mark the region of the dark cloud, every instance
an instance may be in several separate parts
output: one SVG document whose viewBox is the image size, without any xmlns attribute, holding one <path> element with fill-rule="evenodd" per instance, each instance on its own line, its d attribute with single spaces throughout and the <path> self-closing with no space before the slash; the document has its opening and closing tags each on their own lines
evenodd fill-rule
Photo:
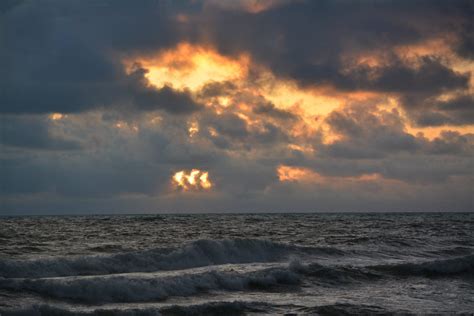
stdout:
<svg viewBox="0 0 474 316">
<path fill-rule="evenodd" d="M 189 91 L 178 91 L 166 85 L 163 87 L 158 89 L 150 85 L 145 77 L 146 70 L 137 66 L 129 76 L 129 85 L 127 90 L 130 92 L 132 99 L 131 103 L 141 109 L 150 111 L 152 110 L 163 109 L 170 113 L 176 114 L 193 112 L 197 110 L 201 107 L 198 103 L 194 101 Z"/>
<path fill-rule="evenodd" d="M 462 56 L 469 55 L 472 36 L 472 3 L 465 1 L 444 2 L 440 1 L 421 1 L 397 3 L 393 2 L 297 1 L 255 15 L 243 12 L 226 11 L 206 17 L 208 25 L 206 33 L 223 53 L 234 54 L 248 50 L 257 62 L 266 65 L 277 75 L 293 79 L 303 86 L 331 85 L 344 91 L 365 90 L 399 95 L 403 105 L 411 115 L 416 113 L 410 109 L 418 108 L 428 100 L 448 91 L 468 90 L 471 73 L 454 71 L 434 50 L 431 56 L 424 56 L 410 61 L 404 60 L 392 53 L 397 45 L 421 44 L 428 39 L 452 37 L 460 39 Z M 422 125 L 438 125 L 445 124 L 460 125 L 468 123 L 470 115 L 458 115 L 436 112 L 432 108 L 425 110 L 418 122 Z M 352 56 L 370 54 L 379 51 L 383 51 L 381 64 L 376 66 L 358 65 Z M 435 26 L 432 21 L 437 21 Z"/>
<path fill-rule="evenodd" d="M 472 26 L 467 30 L 465 31 L 468 33 L 463 34 L 461 38 L 459 46 L 457 48 L 459 55 L 465 58 L 472 59 L 470 60 L 474 59 L 474 26 Z"/>
<path fill-rule="evenodd" d="M 359 108 L 350 108 L 343 111 L 334 111 L 327 117 L 327 122 L 333 131 L 342 136 L 342 139 L 328 145 L 321 144 L 319 148 L 328 155 L 333 157 L 351 159 L 376 158 L 380 158 L 384 157 L 388 154 L 400 152 L 414 152 L 420 148 L 420 144 L 415 137 L 407 133 L 403 129 L 403 124 L 398 112 L 384 112 L 378 113 Z"/>
<path fill-rule="evenodd" d="M 2 181 L 0 181 L 0 195 L 16 195 L 29 194 L 48 191 L 52 189 L 50 182 L 54 175 L 49 168 L 45 168 L 44 164 L 36 164 L 31 165 L 29 160 L 22 158 L 17 157 L 13 158 L 4 158 L 0 159 L 0 174 L 2 177 Z"/>
<path fill-rule="evenodd" d="M 472 18 L 474 15 L 474 3 L 471 1 L 466 1 L 462 3 L 463 5 L 463 10 L 467 16 L 471 18 L 466 20 L 461 21 L 462 23 L 460 27 L 459 33 L 458 46 L 456 47 L 459 55 L 465 58 L 474 59 L 474 23 Z"/>
<path fill-rule="evenodd" d="M 154 89 L 144 82 L 143 74 L 137 70 L 131 74 L 127 74 L 120 60 L 120 54 L 138 51 L 157 50 L 177 42 L 181 39 L 173 25 L 173 7 L 159 1 L 145 1 L 138 5 L 125 1 L 95 3 L 78 1 L 24 1 L 6 11 L 2 17 L 2 24 L 8 26 L 1 28 L 0 44 L 3 48 L 0 54 L 0 64 L 3 71 L 0 77 L 0 111 L 4 113 L 40 113 L 53 112 L 70 113 L 111 106 L 119 107 L 126 104 L 145 109 L 161 109 L 168 110 L 172 113 L 181 113 L 195 110 L 197 106 L 187 93 L 178 92 L 166 87 L 161 90 Z"/>
<path fill-rule="evenodd" d="M 48 123 L 46 119 L 39 117 L 26 117 L 4 116 L 0 116 L 0 144 L 5 146 L 18 147 L 29 149 L 50 150 L 71 150 L 80 149 L 81 145 L 78 141 L 52 135 L 49 129 Z"/>
<path fill-rule="evenodd" d="M 201 98 L 209 98 L 216 97 L 233 93 L 237 89 L 236 85 L 229 81 L 224 81 L 226 82 L 214 82 L 206 83 L 201 90 L 199 94 Z"/>
<path fill-rule="evenodd" d="M 0 3 L 0 13 L 5 13 L 9 10 L 13 8 L 17 5 L 22 4 L 20 3 L 24 0 L 5 0 Z"/>
<path fill-rule="evenodd" d="M 474 134 L 445 130 L 432 139 L 408 132 L 406 115 L 418 126 L 471 126 L 474 122 L 471 74 L 454 62 L 472 60 L 472 1 L 292 1 L 282 0 L 260 12 L 250 12 L 242 2 L 145 0 L 139 2 L 120 0 L 111 1 L 7 0 L 0 3 L 0 155 L 1 213 L 27 208 L 93 210 L 106 205 L 109 209 L 174 210 L 238 211 L 243 210 L 405 210 L 413 206 L 429 211 L 442 206 L 449 210 L 472 210 Z M 182 42 L 203 45 L 231 57 L 250 56 L 249 74 L 245 80 L 207 82 L 196 91 L 169 86 L 157 87 L 147 80 L 147 69 L 139 64 L 124 66 L 123 62 L 149 58 Z M 259 93 L 274 77 L 316 95 L 315 87 L 323 87 L 323 97 L 333 97 L 342 103 L 330 115 L 323 114 L 314 126 L 305 106 L 317 111 L 319 104 L 297 103 L 281 109 Z M 174 171 L 194 169 L 207 170 L 214 187 L 208 196 L 173 191 L 168 187 Z M 408 58 L 395 52 L 400 46 L 422 45 L 431 40 L 440 40 L 453 55 L 435 51 Z M 317 178 L 303 181 L 278 181 L 278 168 L 282 165 L 306 168 Z M 375 98 L 354 104 L 349 92 L 371 91 Z M 53 112 L 67 113 L 68 117 L 54 122 L 46 115 Z M 387 109 L 388 102 L 397 99 L 402 106 L 399 110 Z M 376 63 L 361 63 L 358 57 L 377 56 Z M 226 106 L 218 107 L 221 97 L 227 97 Z M 196 125 L 196 132 L 191 138 L 188 127 Z M 329 143 L 326 134 L 336 137 Z"/>
<path fill-rule="evenodd" d="M 147 0 L 136 4 L 125 1 L 104 1 L 100 3 L 76 1 L 25 1 L 6 5 L 2 19 L 1 41 L 3 49 L 0 57 L 2 69 L 0 102 L 2 112 L 15 113 L 76 112 L 104 106 L 116 105 L 125 102 L 124 98 L 136 96 L 139 103 L 159 99 L 154 91 L 133 91 L 119 57 L 155 52 L 184 40 L 195 42 L 204 37 L 216 45 L 221 52 L 231 54 L 249 52 L 257 62 L 269 66 L 276 74 L 292 78 L 304 85 L 331 84 L 342 89 L 364 89 L 397 93 L 420 92 L 438 92 L 444 89 L 465 88 L 469 75 L 454 72 L 435 58 L 422 58 L 417 68 L 395 59 L 379 69 L 360 67 L 347 71 L 341 57 L 344 53 L 380 49 L 390 49 L 395 45 L 415 43 L 448 31 L 460 33 L 460 37 L 469 37 L 470 28 L 451 26 L 451 19 L 459 20 L 458 24 L 469 22 L 468 2 L 419 1 L 411 3 L 377 2 L 302 1 L 288 2 L 257 14 L 226 9 L 219 6 L 202 6 L 201 2 L 175 2 Z M 179 14 L 189 14 L 191 23 L 179 23 L 175 17 Z M 162 106 L 172 112 L 180 112 L 187 108 Z M 209 85 L 204 94 L 212 92 Z M 435 28 L 432 23 L 435 18 L 438 22 Z"/>
<path fill-rule="evenodd" d="M 433 57 L 424 57 L 419 59 L 417 65 L 409 64 L 397 58 L 392 58 L 388 60 L 386 65 L 378 67 L 358 66 L 345 70 L 346 66 L 339 61 L 332 60 L 328 60 L 318 64 L 303 64 L 291 69 L 288 74 L 299 82 L 302 86 L 312 86 L 328 84 L 332 85 L 339 89 L 352 91 L 359 90 L 406 94 L 411 94 L 415 93 L 432 95 L 444 91 L 452 89 L 466 89 L 468 86 L 470 75 L 469 73 L 459 73 L 444 65 L 437 59 Z"/>
<path fill-rule="evenodd" d="M 282 110 L 275 107 L 275 105 L 269 102 L 265 102 L 267 103 L 260 103 L 256 105 L 253 109 L 254 114 L 259 114 L 266 115 L 273 118 L 281 120 L 293 120 L 297 119 L 297 116 L 289 111 Z"/>
<path fill-rule="evenodd" d="M 428 57 L 424 57 L 419 60 L 419 64 L 416 68 L 407 66 L 398 60 L 393 64 L 380 70 L 380 74 L 376 74 L 376 80 L 367 80 L 368 75 L 358 78 L 355 76 L 356 80 L 361 79 L 366 80 L 366 84 L 358 82 L 362 87 L 378 91 L 408 93 L 436 93 L 445 90 L 460 88 L 467 88 L 470 76 L 469 74 L 464 74 L 458 73 L 449 68 L 436 59 Z"/>
<path fill-rule="evenodd" d="M 420 126 L 435 126 L 452 125 L 457 126 L 470 125 L 474 124 L 474 97 L 471 95 L 462 95 L 446 101 L 430 100 L 424 100 L 421 104 L 421 109 L 412 109 L 416 124 Z"/>
<path fill-rule="evenodd" d="M 423 184 L 432 183 L 440 183 L 448 181 L 451 178 L 457 176 L 468 176 L 472 177 L 472 173 L 469 168 L 473 167 L 472 160 L 455 158 L 447 159 L 443 157 L 430 157 L 419 155 L 420 156 L 402 157 L 384 162 L 380 170 L 382 175 L 387 178 L 397 179 L 411 183 L 419 183 Z"/>
<path fill-rule="evenodd" d="M 437 136 L 433 141 L 427 143 L 426 148 L 428 153 L 434 154 L 453 155 L 457 155 L 468 156 L 474 154 L 474 134 L 461 135 L 459 132 L 449 131 L 443 131 L 438 138 Z"/>
<path fill-rule="evenodd" d="M 468 174 L 472 174 L 471 167 L 474 162 L 470 158 L 474 153 L 474 134 L 463 135 L 458 132 L 448 131 L 443 132 L 436 138 L 430 140 L 421 135 L 415 137 L 404 130 L 404 125 L 400 114 L 396 111 L 381 111 L 374 108 L 360 107 L 360 105 L 333 112 L 327 117 L 327 123 L 341 138 L 329 144 L 319 142 L 314 145 L 316 152 L 314 157 L 291 161 L 292 165 L 298 164 L 309 167 L 319 173 L 327 176 L 346 177 L 356 177 L 368 174 L 379 174 L 388 179 L 395 179 L 411 183 L 430 183 L 447 181 L 450 177 Z"/>
<path fill-rule="evenodd" d="M 206 133 L 207 137 L 219 148 L 229 150 L 253 150 L 264 147 L 278 145 L 279 143 L 288 141 L 289 137 L 287 133 L 283 128 L 268 120 L 262 117 L 256 124 L 259 126 L 253 126 L 244 119 L 238 115 L 233 113 L 225 113 L 220 115 L 209 114 L 201 119 L 202 127 L 207 128 Z M 217 133 L 213 135 L 209 132 L 210 127 Z"/>
<path fill-rule="evenodd" d="M 2 177 L 2 194 L 22 195 L 27 194 L 35 194 L 47 192 L 67 197 L 78 197 L 103 198 L 132 193 L 151 195 L 156 195 L 161 191 L 162 187 L 168 180 L 166 171 L 156 167 L 129 160 L 117 161 L 111 164 L 105 160 L 97 161 L 85 159 L 78 161 L 71 156 L 67 157 L 54 155 L 45 160 L 37 157 L 32 157 L 18 161 L 14 160 L 3 160 L 0 166 L 0 173 Z"/>
<path fill-rule="evenodd" d="M 267 65 L 277 74 L 295 79 L 302 85 L 330 84 L 343 89 L 362 89 L 395 92 L 411 92 L 438 91 L 445 88 L 465 87 L 470 76 L 455 72 L 434 58 L 422 58 L 418 67 L 403 62 L 392 57 L 387 65 L 374 70 L 366 67 L 360 67 L 347 71 L 343 60 L 344 54 L 362 52 L 368 53 L 380 49 L 391 50 L 395 45 L 415 44 L 437 36 L 443 36 L 447 32 L 460 32 L 458 27 L 453 27 L 453 19 L 460 23 L 470 20 L 471 16 L 464 9 L 466 1 L 445 2 L 439 1 L 422 1 L 398 3 L 393 2 L 297 1 L 256 15 L 242 12 L 228 11 L 205 17 L 208 24 L 206 36 L 212 39 L 223 53 L 235 54 L 241 51 L 249 51 L 258 62 Z M 432 20 L 437 20 L 437 25 L 433 26 Z"/>
</svg>

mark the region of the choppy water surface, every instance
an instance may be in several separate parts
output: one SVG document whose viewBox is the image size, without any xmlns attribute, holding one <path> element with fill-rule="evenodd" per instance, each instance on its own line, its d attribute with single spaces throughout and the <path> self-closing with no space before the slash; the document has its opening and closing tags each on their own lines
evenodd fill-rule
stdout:
<svg viewBox="0 0 474 316">
<path fill-rule="evenodd" d="M 474 313 L 474 214 L 266 214 L 262 215 L 187 215 L 12 217 L 0 218 L 0 315 L 220 315 L 295 314 L 299 315 L 465 313 Z"/>
</svg>

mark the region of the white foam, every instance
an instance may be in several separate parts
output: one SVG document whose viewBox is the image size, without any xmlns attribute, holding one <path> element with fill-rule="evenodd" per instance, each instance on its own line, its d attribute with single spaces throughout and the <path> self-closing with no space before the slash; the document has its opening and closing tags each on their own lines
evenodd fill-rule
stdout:
<svg viewBox="0 0 474 316">
<path fill-rule="evenodd" d="M 102 255 L 45 258 L 30 260 L 0 260 L 0 277 L 31 277 L 35 278 L 42 277 L 68 276 L 81 275 L 98 275 L 133 272 L 149 272 L 163 270 L 171 270 L 231 263 L 269 262 L 280 261 L 289 255 L 304 251 L 309 251 L 325 253 L 338 253 L 338 250 L 330 248 L 312 248 L 291 246 L 266 240 L 254 239 L 232 239 L 230 240 L 200 240 L 188 243 L 178 249 L 155 249 L 133 252 Z"/>
<path fill-rule="evenodd" d="M 88 302 L 131 302 L 163 300 L 171 296 L 188 296 L 203 292 L 215 290 L 222 290 L 235 291 L 255 288 L 262 289 L 277 285 L 297 284 L 300 280 L 300 276 L 289 266 L 288 268 L 269 268 L 248 272 L 222 271 L 215 269 L 198 273 L 176 273 L 172 275 L 163 275 L 159 273 L 140 273 L 99 276 L 85 276 L 32 279 L 0 279 L 0 287 L 12 290 L 31 291 L 41 295 L 56 298 Z"/>
</svg>

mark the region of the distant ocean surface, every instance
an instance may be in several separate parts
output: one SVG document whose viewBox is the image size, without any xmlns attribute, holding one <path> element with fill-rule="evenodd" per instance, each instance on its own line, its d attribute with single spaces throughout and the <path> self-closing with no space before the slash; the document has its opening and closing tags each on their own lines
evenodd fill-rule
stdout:
<svg viewBox="0 0 474 316">
<path fill-rule="evenodd" d="M 164 215 L 104 216 L 41 216 L 0 218 L 0 315 L 9 315 L 308 315 L 463 314 L 472 314 L 474 310 L 474 214 L 423 213 L 411 214 L 342 214 Z"/>
</svg>

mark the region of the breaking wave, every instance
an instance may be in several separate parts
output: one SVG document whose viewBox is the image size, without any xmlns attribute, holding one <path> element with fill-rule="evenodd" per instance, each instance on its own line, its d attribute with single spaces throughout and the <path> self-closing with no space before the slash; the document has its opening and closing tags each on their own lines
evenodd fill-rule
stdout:
<svg viewBox="0 0 474 316">
<path fill-rule="evenodd" d="M 170 297 L 189 296 L 212 291 L 245 291 L 249 290 L 264 291 L 283 286 L 299 286 L 305 278 L 311 278 L 316 282 L 328 285 L 337 285 L 358 282 L 364 282 L 380 278 L 380 275 L 369 271 L 363 268 L 347 267 L 334 267 L 324 266 L 316 263 L 302 264 L 298 261 L 291 261 L 287 266 L 269 267 L 256 266 L 252 270 L 246 269 L 242 270 L 242 266 L 224 266 L 219 269 L 203 270 L 204 269 L 183 270 L 178 273 L 157 272 L 153 273 L 136 273 L 109 275 L 60 277 L 35 279 L 7 278 L 0 279 L 0 287 L 6 289 L 14 291 L 29 291 L 44 296 L 81 302 L 95 303 L 114 302 L 137 302 L 160 301 L 165 300 Z"/>
<path fill-rule="evenodd" d="M 294 285 L 300 283 L 300 275 L 291 268 L 268 268 L 260 270 L 242 273 L 235 272 L 211 271 L 199 273 L 181 273 L 176 275 L 144 274 L 124 274 L 104 276 L 71 277 L 55 278 L 29 279 L 0 279 L 0 288 L 16 291 L 31 291 L 43 296 L 85 302 L 133 302 L 156 301 L 164 300 L 172 296 L 189 296 L 213 290 L 239 291 L 251 289 L 262 290 L 281 285 Z"/>
<path fill-rule="evenodd" d="M 288 266 L 271 267 L 258 265 L 251 269 L 247 268 L 242 270 L 241 266 L 228 265 L 214 268 L 183 270 L 179 272 L 132 273 L 105 275 L 56 277 L 44 278 L 0 278 L 0 288 L 13 291 L 26 291 L 33 292 L 46 297 L 91 303 L 136 302 L 162 301 L 172 297 L 190 296 L 213 291 L 265 291 L 284 286 L 300 286 L 305 279 L 311 278 L 313 282 L 335 286 L 351 283 L 372 281 L 388 276 L 426 276 L 430 277 L 456 275 L 472 275 L 474 270 L 474 255 L 457 258 L 418 263 L 410 263 L 364 267 L 336 266 L 324 266 L 316 263 L 302 264 L 298 261 L 292 261 Z"/>
<path fill-rule="evenodd" d="M 26 278 L 53 277 L 83 275 L 98 275 L 137 272 L 150 272 L 164 270 L 175 270 L 214 265 L 219 264 L 261 262 L 275 262 L 286 258 L 291 254 L 297 254 L 298 252 L 317 253 L 325 255 L 342 255 L 342 251 L 334 248 L 324 247 L 315 248 L 295 246 L 258 239 L 228 239 L 226 240 L 199 240 L 185 244 L 182 248 L 168 249 L 155 249 L 106 255 L 97 255 L 70 257 L 45 258 L 30 260 L 0 260 L 0 277 L 17 278 Z"/>
</svg>

